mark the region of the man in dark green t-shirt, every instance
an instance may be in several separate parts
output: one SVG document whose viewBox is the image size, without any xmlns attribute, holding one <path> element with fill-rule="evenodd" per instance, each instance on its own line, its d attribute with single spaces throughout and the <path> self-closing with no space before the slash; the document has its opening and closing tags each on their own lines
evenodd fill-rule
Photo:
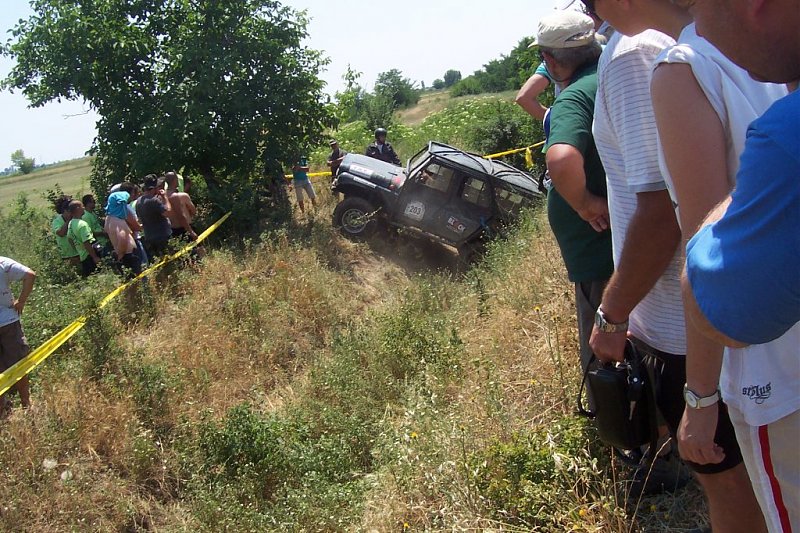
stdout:
<svg viewBox="0 0 800 533">
<path fill-rule="evenodd" d="M 575 285 L 579 337 L 582 367 L 586 368 L 592 354 L 588 344 L 597 310 L 607 281 L 613 272 L 613 264 L 607 202 L 605 174 L 592 135 L 592 127 L 597 86 L 597 63 L 602 50 L 594 35 L 594 23 L 590 17 L 576 12 L 560 11 L 541 19 L 537 39 L 541 57 L 555 81 L 565 86 L 550 110 L 546 160 L 553 187 L 548 194 L 548 217 L 565 262 L 569 278 Z"/>
</svg>

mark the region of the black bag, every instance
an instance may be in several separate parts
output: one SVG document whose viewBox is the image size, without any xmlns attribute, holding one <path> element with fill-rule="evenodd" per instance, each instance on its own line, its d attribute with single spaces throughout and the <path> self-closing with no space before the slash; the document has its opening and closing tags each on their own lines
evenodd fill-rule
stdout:
<svg viewBox="0 0 800 533">
<path fill-rule="evenodd" d="M 621 450 L 634 450 L 650 442 L 652 451 L 657 449 L 658 427 L 654 387 L 646 366 L 632 342 L 628 339 L 625 350 L 625 363 L 603 364 L 593 355 L 585 372 L 578 396 L 578 408 L 580 413 L 595 422 L 601 440 L 607 444 Z M 582 398 L 587 379 L 595 401 L 595 411 L 591 412 L 584 408 Z"/>
</svg>

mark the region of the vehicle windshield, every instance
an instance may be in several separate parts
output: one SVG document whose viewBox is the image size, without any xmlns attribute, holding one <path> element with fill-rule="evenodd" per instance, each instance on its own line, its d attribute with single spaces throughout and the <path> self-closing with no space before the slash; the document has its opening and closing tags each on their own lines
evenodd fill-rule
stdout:
<svg viewBox="0 0 800 533">
<path fill-rule="evenodd" d="M 418 153 L 409 160 L 407 172 L 408 176 L 411 176 L 414 171 L 425 161 L 431 156 L 426 148 Z"/>
</svg>

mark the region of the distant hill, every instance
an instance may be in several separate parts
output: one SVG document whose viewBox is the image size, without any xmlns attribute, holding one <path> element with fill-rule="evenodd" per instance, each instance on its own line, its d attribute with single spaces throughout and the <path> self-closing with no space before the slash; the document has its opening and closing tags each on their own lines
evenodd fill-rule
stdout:
<svg viewBox="0 0 800 533">
<path fill-rule="evenodd" d="M 6 208 L 22 193 L 26 194 L 31 205 L 44 208 L 48 203 L 43 194 L 57 184 L 67 193 L 77 197 L 91 192 L 89 177 L 91 173 L 92 157 L 85 157 L 60 163 L 35 170 L 30 174 L 9 176 L 0 178 L 0 207 Z"/>
</svg>

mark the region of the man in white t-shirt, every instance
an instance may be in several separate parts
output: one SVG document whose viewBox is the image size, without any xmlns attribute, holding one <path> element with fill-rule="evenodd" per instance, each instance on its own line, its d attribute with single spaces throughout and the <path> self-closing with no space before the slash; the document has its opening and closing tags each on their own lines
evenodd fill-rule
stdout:
<svg viewBox="0 0 800 533">
<path fill-rule="evenodd" d="M 682 268 L 681 233 L 670 195 L 659 165 L 658 136 L 650 93 L 653 61 L 663 49 L 674 44 L 673 39 L 659 32 L 649 30 L 632 37 L 617 34 L 612 38 L 600 60 L 598 90 L 593 131 L 607 178 L 615 267 L 615 271 L 605 290 L 590 343 L 597 358 L 607 361 L 622 361 L 625 344 L 629 336 L 654 369 L 658 383 L 657 403 L 671 434 L 676 436 L 685 405 L 682 392 L 685 381 L 686 332 L 680 286 L 680 275 Z M 714 523 L 725 524 L 722 516 L 735 517 L 744 511 L 757 513 L 757 509 L 732 509 L 725 502 L 740 502 L 740 498 L 729 498 L 730 491 L 748 487 L 749 481 L 731 422 L 725 411 L 720 411 L 720 443 L 725 448 L 726 458 L 720 464 L 704 465 L 688 463 L 705 489 Z"/>
<path fill-rule="evenodd" d="M 4 372 L 28 355 L 29 349 L 21 324 L 20 319 L 27 300 L 33 288 L 35 277 L 35 273 L 27 267 L 7 257 L 0 257 L 0 372 Z M 30 406 L 28 376 L 24 376 L 15 386 L 20 398 L 22 406 L 26 408 Z M 11 282 L 22 281 L 22 287 L 19 297 L 15 299 L 11 287 Z M 7 409 L 5 395 L 0 397 L 0 414 L 4 413 Z"/>
</svg>

